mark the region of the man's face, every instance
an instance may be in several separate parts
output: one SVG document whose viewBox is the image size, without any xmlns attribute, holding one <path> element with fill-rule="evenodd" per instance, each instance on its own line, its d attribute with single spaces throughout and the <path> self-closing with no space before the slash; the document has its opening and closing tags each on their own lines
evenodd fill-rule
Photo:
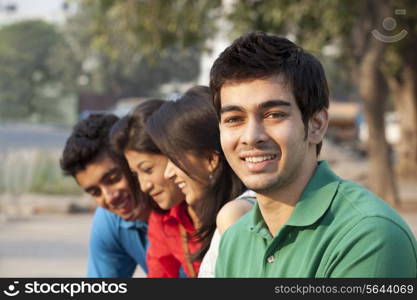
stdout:
<svg viewBox="0 0 417 300">
<path fill-rule="evenodd" d="M 122 171 L 121 167 L 107 154 L 102 154 L 93 161 L 83 170 L 77 173 L 75 177 L 78 183 L 85 191 L 91 195 L 98 205 L 118 215 L 122 218 L 129 221 L 137 219 L 139 215 L 138 207 L 132 194 L 128 181 Z"/>
<path fill-rule="evenodd" d="M 303 170 L 309 145 L 305 135 L 304 124 L 302 120 L 301 113 L 291 90 L 280 77 L 269 77 L 271 78 L 235 83 L 226 83 L 220 90 L 221 102 L 221 115 L 220 122 L 221 144 L 226 157 L 232 168 L 248 188 L 260 193 L 267 193 L 281 188 L 291 184 L 294 180 Z"/>
</svg>

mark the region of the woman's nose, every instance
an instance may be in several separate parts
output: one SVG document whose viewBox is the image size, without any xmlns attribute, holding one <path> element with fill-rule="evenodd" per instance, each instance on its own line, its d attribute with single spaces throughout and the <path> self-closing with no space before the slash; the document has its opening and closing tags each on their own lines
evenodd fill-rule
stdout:
<svg viewBox="0 0 417 300">
<path fill-rule="evenodd" d="M 169 159 L 165 169 L 164 174 L 164 178 L 168 179 L 172 179 L 175 175 L 174 169 L 174 165 Z"/>
</svg>

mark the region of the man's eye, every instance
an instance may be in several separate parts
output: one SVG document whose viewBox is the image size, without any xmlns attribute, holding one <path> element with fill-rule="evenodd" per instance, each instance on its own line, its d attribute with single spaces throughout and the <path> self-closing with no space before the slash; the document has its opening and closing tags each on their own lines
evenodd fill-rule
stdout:
<svg viewBox="0 0 417 300">
<path fill-rule="evenodd" d="M 234 116 L 232 117 L 226 117 L 223 121 L 223 123 L 230 124 L 236 123 L 242 121 L 243 118 L 242 117 Z"/>
<path fill-rule="evenodd" d="M 121 178 L 121 174 L 120 172 L 116 172 L 112 174 L 107 178 L 107 182 L 111 184 L 111 183 L 115 183 L 119 181 Z"/>
<path fill-rule="evenodd" d="M 87 194 L 88 192 L 91 196 L 96 197 L 100 196 L 101 192 L 100 193 L 100 189 L 90 189 L 92 190 L 88 190 Z"/>
<path fill-rule="evenodd" d="M 285 118 L 288 114 L 284 112 L 271 112 L 267 114 L 266 113 L 265 118 L 276 119 Z"/>
</svg>

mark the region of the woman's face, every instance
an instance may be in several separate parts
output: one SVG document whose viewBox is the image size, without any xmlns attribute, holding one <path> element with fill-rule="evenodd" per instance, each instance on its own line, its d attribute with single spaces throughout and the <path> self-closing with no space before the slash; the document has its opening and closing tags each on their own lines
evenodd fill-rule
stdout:
<svg viewBox="0 0 417 300">
<path fill-rule="evenodd" d="M 131 150 L 127 150 L 124 154 L 132 171 L 136 173 L 139 181 L 140 189 L 151 196 L 161 209 L 167 210 L 180 203 L 185 198 L 176 184 L 170 180 L 164 178 L 164 171 L 167 165 L 168 159 L 163 155 L 155 154 L 146 152 L 142 152 Z"/>
<path fill-rule="evenodd" d="M 210 178 L 210 174 L 216 169 L 218 162 L 218 156 L 215 155 L 214 159 L 201 158 L 191 154 L 185 154 L 185 158 L 187 162 L 185 165 L 189 174 L 192 174 L 192 178 L 180 168 L 169 160 L 165 170 L 165 178 L 169 179 L 177 185 L 185 195 L 185 201 L 190 205 L 194 205 L 205 196 L 205 194 L 212 184 L 212 180 Z"/>
</svg>

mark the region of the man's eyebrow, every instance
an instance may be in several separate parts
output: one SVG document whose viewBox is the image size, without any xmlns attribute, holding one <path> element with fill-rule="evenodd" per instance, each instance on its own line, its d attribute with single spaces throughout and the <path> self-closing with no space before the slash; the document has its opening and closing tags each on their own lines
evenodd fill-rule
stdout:
<svg viewBox="0 0 417 300">
<path fill-rule="evenodd" d="M 291 107 L 291 103 L 285 100 L 279 99 L 275 100 L 269 100 L 262 103 L 259 106 L 260 109 L 266 109 L 278 106 L 286 106 Z"/>
<path fill-rule="evenodd" d="M 95 186 L 91 186 L 86 188 L 83 190 L 87 193 L 89 193 L 96 188 Z"/>
<path fill-rule="evenodd" d="M 222 107 L 220 110 L 220 114 L 228 112 L 235 111 L 244 112 L 244 111 L 240 106 L 234 105 L 229 105 Z"/>
<path fill-rule="evenodd" d="M 277 100 L 268 100 L 260 104 L 259 107 L 261 109 L 267 109 L 273 107 L 280 106 L 284 106 L 291 107 L 291 103 L 288 101 L 280 99 L 275 99 Z M 238 112 L 244 112 L 244 110 L 241 106 L 235 105 L 229 105 L 222 107 L 220 110 L 220 114 L 233 111 Z"/>
</svg>

